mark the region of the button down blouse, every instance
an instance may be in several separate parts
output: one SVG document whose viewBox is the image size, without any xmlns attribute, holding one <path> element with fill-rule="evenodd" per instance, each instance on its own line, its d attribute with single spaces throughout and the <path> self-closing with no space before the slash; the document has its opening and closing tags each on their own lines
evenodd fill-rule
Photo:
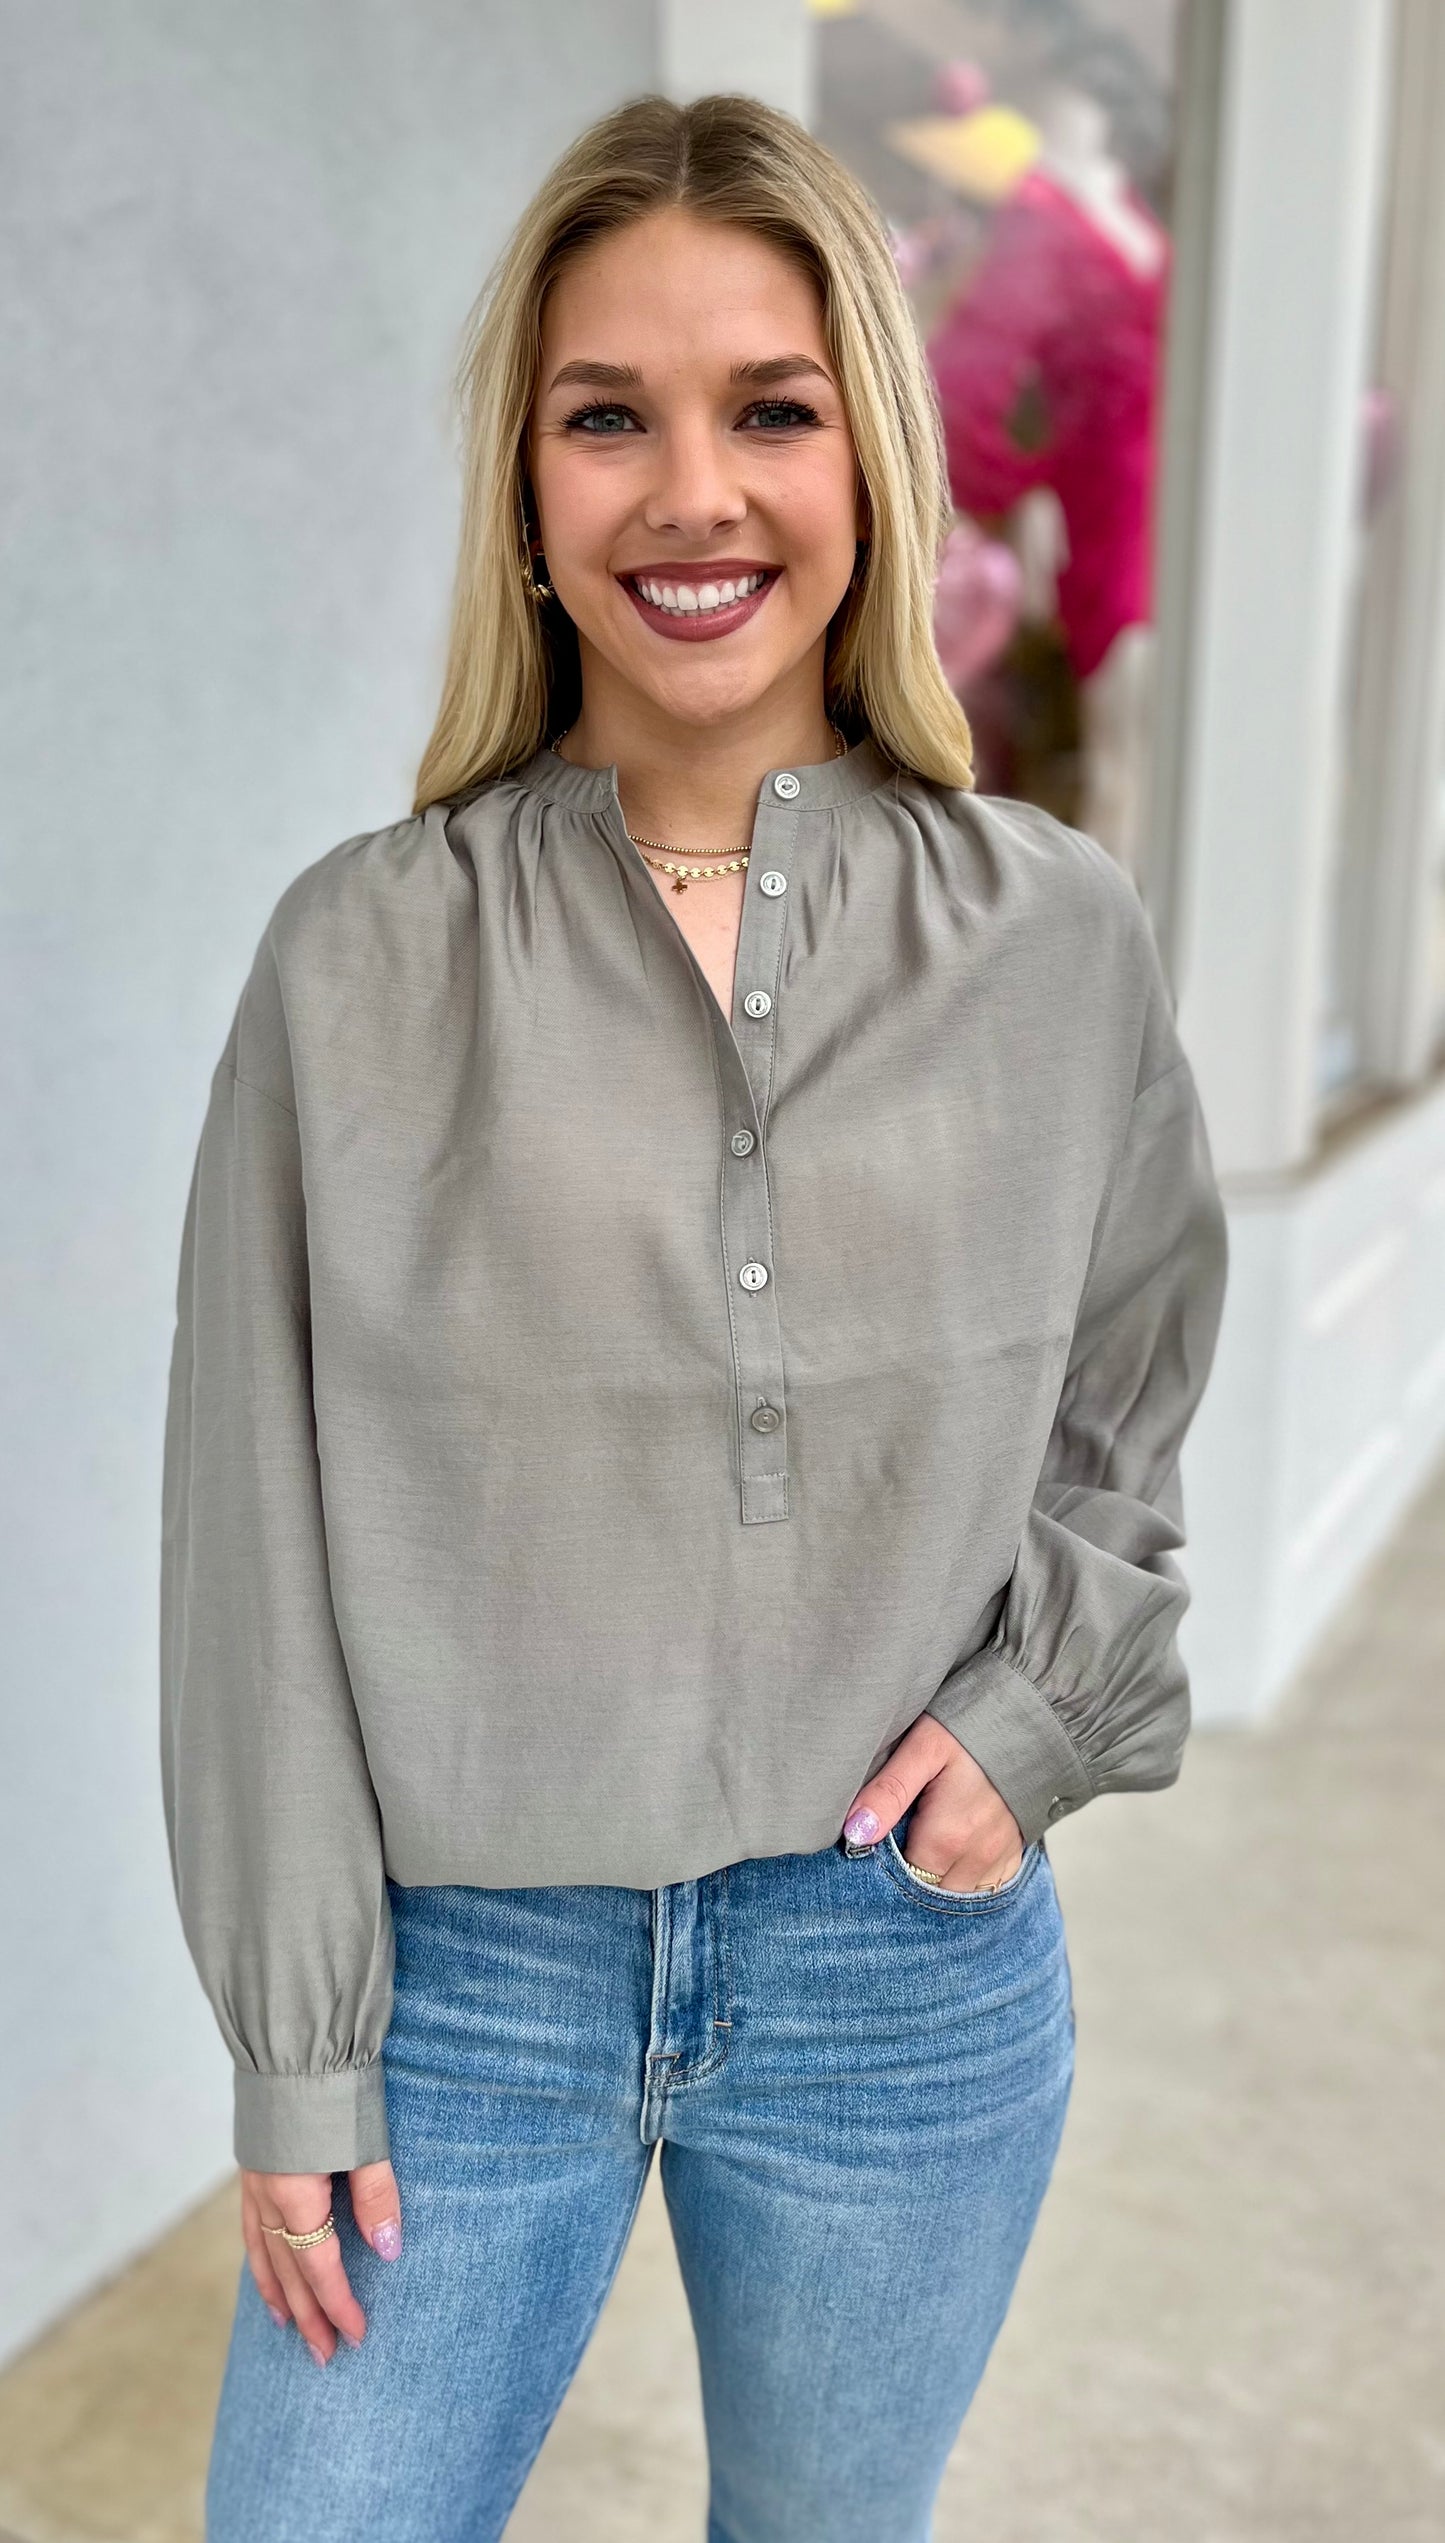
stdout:
<svg viewBox="0 0 1445 2543">
<path fill-rule="evenodd" d="M 387 1883 L 667 1885 L 749 1857 L 829 1846 L 855 1793 L 925 1711 L 957 1735 L 1032 1838 L 1097 1794 L 1170 1784 L 1188 1731 L 1179 1449 L 1211 1365 L 1226 1276 L 1226 1230 L 1199 1105 L 1139 892 L 1101 846 L 1030 805 L 948 789 L 894 768 L 866 741 L 832 764 L 771 772 L 760 787 L 728 1018 L 623 823 L 615 776 L 542 752 L 502 779 L 331 848 L 284 889 L 264 930 L 212 1080 L 185 1211 L 166 1425 L 160 1585 L 164 1795 L 183 1928 L 236 2066 L 236 2156 L 259 2170 L 340 2170 L 387 2153 L 381 2062 L 393 1977 Z"/>
</svg>

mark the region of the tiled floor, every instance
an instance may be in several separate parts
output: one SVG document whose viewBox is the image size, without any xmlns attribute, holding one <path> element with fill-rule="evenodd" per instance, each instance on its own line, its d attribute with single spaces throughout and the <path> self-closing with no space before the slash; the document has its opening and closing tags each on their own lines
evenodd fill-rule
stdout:
<svg viewBox="0 0 1445 2543">
<path fill-rule="evenodd" d="M 1261 1732 L 1195 1734 L 1180 1783 L 1166 1794 L 1096 1802 L 1049 1838 L 1068 1929 L 1078 2011 L 1078 2075 L 1059 2163 L 1012 2310 L 950 2467 L 935 2543 L 1440 2543 L 1445 2533 L 1445 2237 L 1441 2231 L 1440 2151 L 1445 2130 L 1445 1475 L 1417 1509 L 1272 1723 Z M 15 2543 L 196 2543 L 201 2476 L 236 2263 L 229 2190 L 0 2379 L 0 2517 Z M 705 2475 L 691 2341 L 654 2172 L 610 2305 L 508 2529 L 516 2543 L 699 2543 Z"/>
</svg>

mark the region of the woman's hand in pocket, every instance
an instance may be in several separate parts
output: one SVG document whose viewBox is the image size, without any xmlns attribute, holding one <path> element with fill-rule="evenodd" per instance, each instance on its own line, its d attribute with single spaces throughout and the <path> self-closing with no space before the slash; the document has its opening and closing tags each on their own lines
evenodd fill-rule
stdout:
<svg viewBox="0 0 1445 2543">
<path fill-rule="evenodd" d="M 358 2347 L 366 2332 L 366 2317 L 349 2286 L 336 2234 L 303 2250 L 293 2249 L 274 2229 L 282 2227 L 301 2235 L 321 2226 L 331 2211 L 333 2179 L 330 2174 L 276 2174 L 242 2170 L 242 2231 L 253 2278 L 278 2328 L 293 2320 L 319 2366 L 325 2366 L 335 2351 L 337 2335 Z M 400 2203 L 392 2166 L 386 2161 L 358 2167 L 349 2174 L 352 2211 L 358 2228 L 382 2260 L 396 2260 L 402 2248 Z"/>
<path fill-rule="evenodd" d="M 963 1744 L 932 1715 L 924 1713 L 909 1727 L 884 1764 L 857 1795 L 845 1821 L 844 1834 L 852 1843 L 873 1844 L 889 1832 L 911 1803 L 915 1804 L 908 1832 L 908 1860 L 918 1868 L 940 1874 L 943 1888 L 968 1891 L 998 1887 L 1020 1869 L 1025 1851 L 1021 1829 L 1005 1801 Z"/>
</svg>

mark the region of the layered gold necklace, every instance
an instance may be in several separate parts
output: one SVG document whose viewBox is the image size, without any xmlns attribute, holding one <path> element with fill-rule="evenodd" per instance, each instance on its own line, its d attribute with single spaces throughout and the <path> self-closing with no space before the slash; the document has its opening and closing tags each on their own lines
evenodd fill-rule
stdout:
<svg viewBox="0 0 1445 2543">
<path fill-rule="evenodd" d="M 698 859 L 680 862 L 678 851 L 672 844 L 640 836 L 627 829 L 627 837 L 638 849 L 648 867 L 672 877 L 672 891 L 679 893 L 685 891 L 689 882 L 716 878 L 747 869 L 750 858 L 750 844 L 735 849 L 701 853 Z M 834 758 L 846 755 L 848 744 L 838 728 L 830 724 L 834 739 Z M 648 849 L 659 853 L 647 854 Z"/>
</svg>

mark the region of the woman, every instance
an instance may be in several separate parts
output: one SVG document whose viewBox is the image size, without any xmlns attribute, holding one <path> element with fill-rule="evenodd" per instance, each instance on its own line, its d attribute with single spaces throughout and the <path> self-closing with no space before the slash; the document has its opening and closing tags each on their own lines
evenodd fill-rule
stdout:
<svg viewBox="0 0 1445 2543">
<path fill-rule="evenodd" d="M 931 580 L 945 516 L 934 406 L 882 227 L 854 180 L 795 124 L 745 99 L 646 99 L 584 134 L 526 212 L 470 331 L 463 541 L 444 694 L 410 817 L 340 843 L 286 887 L 265 929 L 214 1079 L 186 1215 L 167 1434 L 162 1597 L 166 1799 L 184 1928 L 234 2058 L 247 2253 L 210 2470 L 211 2543 L 497 2537 L 584 2349 L 628 2235 L 655 2145 L 699 2347 L 716 2543 L 915 2543 L 1006 2308 L 1055 2157 L 1073 2070 L 1072 1989 L 1045 1828 L 1098 1793 L 1170 1783 L 1187 1729 L 1177 1452 L 1213 1353 L 1225 1237 L 1196 1096 L 1138 894 L 1101 848 L 1034 809 L 972 794 L 967 730 L 931 649 Z"/>
</svg>

